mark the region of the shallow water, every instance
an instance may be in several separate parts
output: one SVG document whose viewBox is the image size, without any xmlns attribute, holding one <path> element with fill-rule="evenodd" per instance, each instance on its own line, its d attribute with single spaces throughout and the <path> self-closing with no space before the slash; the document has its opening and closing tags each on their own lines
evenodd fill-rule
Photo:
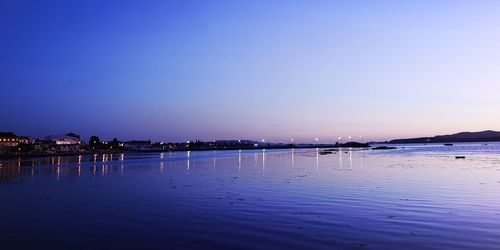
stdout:
<svg viewBox="0 0 500 250">
<path fill-rule="evenodd" d="M 59 157 L 3 161 L 0 170 L 0 239 L 3 249 L 47 248 L 58 249 L 120 248 L 125 249 L 245 248 L 342 249 L 500 249 L 500 144 L 456 144 L 452 148 L 439 145 L 407 145 L 403 148 L 388 151 L 346 150 L 326 155 L 318 155 L 316 150 L 218 151 Z M 455 159 L 455 155 L 465 155 L 466 159 Z"/>
</svg>

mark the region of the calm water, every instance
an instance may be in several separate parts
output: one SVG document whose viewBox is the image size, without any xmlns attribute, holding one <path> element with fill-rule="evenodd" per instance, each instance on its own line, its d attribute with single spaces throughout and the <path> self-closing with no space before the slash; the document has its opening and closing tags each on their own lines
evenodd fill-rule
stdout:
<svg viewBox="0 0 500 250">
<path fill-rule="evenodd" d="M 2 249 L 88 249 L 92 248 L 147 249 L 232 248 L 268 249 L 500 249 L 500 144 L 456 144 L 452 148 L 439 145 L 412 146 L 390 151 L 357 151 L 348 149 L 328 155 L 318 155 L 315 150 L 293 150 L 190 152 L 60 157 L 3 161 L 0 170 L 0 240 Z M 455 155 L 465 155 L 466 159 L 456 160 Z"/>
</svg>

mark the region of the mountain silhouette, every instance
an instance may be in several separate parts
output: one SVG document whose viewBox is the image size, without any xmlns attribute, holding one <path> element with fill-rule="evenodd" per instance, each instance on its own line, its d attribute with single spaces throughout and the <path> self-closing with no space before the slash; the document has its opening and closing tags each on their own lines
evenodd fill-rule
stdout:
<svg viewBox="0 0 500 250">
<path fill-rule="evenodd" d="M 487 131 L 473 132 L 462 132 L 454 134 L 448 135 L 440 135 L 432 137 L 424 137 L 404 139 L 397 139 L 389 141 L 389 143 L 434 143 L 457 142 L 487 142 L 500 141 L 500 132 L 491 130 L 485 130 Z"/>
</svg>

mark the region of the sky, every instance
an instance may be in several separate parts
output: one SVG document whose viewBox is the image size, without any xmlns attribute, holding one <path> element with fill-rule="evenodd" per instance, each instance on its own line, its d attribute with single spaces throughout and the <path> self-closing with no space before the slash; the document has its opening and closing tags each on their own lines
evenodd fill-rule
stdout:
<svg viewBox="0 0 500 250">
<path fill-rule="evenodd" d="M 105 139 L 147 139 L 162 141 L 244 139 L 311 142 L 317 137 L 320 142 L 333 142 L 338 136 L 378 140 L 447 134 L 463 131 L 500 130 L 500 1 L 297 1 L 293 0 L 161 1 L 46 1 L 0 0 L 0 131 L 13 131 L 18 134 L 42 137 L 51 134 L 74 132 L 87 138 L 93 134 Z"/>
</svg>

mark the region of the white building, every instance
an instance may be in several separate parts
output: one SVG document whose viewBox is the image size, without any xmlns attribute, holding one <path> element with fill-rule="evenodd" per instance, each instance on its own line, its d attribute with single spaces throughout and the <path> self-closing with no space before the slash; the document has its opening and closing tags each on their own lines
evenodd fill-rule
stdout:
<svg viewBox="0 0 500 250">
<path fill-rule="evenodd" d="M 50 141 L 51 141 L 57 145 L 70 145 L 81 144 L 80 138 L 68 135 L 52 135 L 45 137 L 45 140 Z"/>
</svg>

